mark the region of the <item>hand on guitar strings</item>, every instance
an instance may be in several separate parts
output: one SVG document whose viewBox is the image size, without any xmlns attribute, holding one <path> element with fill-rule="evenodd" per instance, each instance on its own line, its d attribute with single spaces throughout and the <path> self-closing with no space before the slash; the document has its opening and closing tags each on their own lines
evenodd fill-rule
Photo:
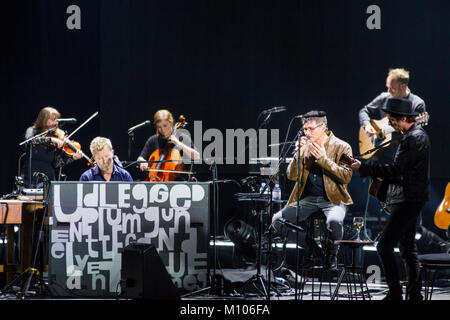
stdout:
<svg viewBox="0 0 450 320">
<path fill-rule="evenodd" d="M 370 137 L 376 134 L 376 132 L 372 125 L 369 122 L 365 127 L 364 125 L 364 129 L 367 135 Z"/>
</svg>

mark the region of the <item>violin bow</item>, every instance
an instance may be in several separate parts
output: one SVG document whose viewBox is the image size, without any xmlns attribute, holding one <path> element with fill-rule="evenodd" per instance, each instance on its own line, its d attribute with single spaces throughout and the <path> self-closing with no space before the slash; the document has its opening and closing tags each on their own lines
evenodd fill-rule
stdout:
<svg viewBox="0 0 450 320">
<path fill-rule="evenodd" d="M 67 137 L 68 139 L 80 129 L 93 118 L 98 115 L 98 111 L 96 112 L 83 123 L 77 128 Z"/>
</svg>

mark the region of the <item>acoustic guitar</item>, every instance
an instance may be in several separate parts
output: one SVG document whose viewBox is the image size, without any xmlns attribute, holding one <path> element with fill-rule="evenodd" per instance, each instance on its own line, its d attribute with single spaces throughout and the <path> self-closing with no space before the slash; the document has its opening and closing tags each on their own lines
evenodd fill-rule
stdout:
<svg viewBox="0 0 450 320">
<path fill-rule="evenodd" d="M 392 140 L 393 136 L 392 134 L 395 130 L 389 125 L 387 116 L 380 120 L 375 120 L 371 119 L 370 122 L 375 131 L 375 135 L 369 137 L 365 131 L 363 126 L 360 127 L 359 134 L 359 151 L 362 156 L 361 157 L 365 159 L 368 159 L 373 157 L 376 158 L 380 156 L 384 149 L 375 150 L 375 151 L 368 153 L 367 152 L 384 143 Z M 430 117 L 426 111 L 425 113 L 421 114 L 415 118 L 416 124 L 424 126 L 427 125 Z"/>
<path fill-rule="evenodd" d="M 374 178 L 376 179 L 371 179 L 371 183 L 370 183 L 368 192 L 370 196 L 371 196 L 378 200 L 386 212 L 390 213 L 390 208 L 386 205 L 387 193 L 388 188 L 389 184 L 388 182 L 380 178 Z M 340 165 L 344 166 L 348 169 L 355 160 L 356 159 L 345 154 L 343 154 L 340 159 Z"/>
<path fill-rule="evenodd" d="M 435 214 L 434 218 L 434 222 L 437 227 L 441 229 L 447 230 L 449 229 L 450 221 L 450 181 L 446 186 L 444 198 L 443 199 L 436 211 Z"/>
</svg>

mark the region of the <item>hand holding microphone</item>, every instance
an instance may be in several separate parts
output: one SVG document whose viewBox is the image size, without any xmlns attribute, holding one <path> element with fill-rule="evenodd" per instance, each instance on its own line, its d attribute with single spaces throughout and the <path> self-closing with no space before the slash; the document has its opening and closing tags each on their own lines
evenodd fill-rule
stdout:
<svg viewBox="0 0 450 320">
<path fill-rule="evenodd" d="M 310 152 L 308 152 L 309 148 L 309 138 L 306 136 L 302 136 L 300 139 L 300 155 L 304 156 Z M 296 158 L 298 153 L 299 143 L 298 139 L 295 144 L 294 157 Z"/>
</svg>

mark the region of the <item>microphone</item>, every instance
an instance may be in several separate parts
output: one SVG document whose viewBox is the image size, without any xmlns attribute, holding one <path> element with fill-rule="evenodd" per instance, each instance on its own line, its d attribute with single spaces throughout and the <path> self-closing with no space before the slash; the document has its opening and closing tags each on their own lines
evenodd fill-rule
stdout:
<svg viewBox="0 0 450 320">
<path fill-rule="evenodd" d="M 324 117 L 326 116 L 326 112 L 324 111 L 312 111 L 314 112 L 309 112 L 304 114 L 295 116 L 295 118 L 303 118 L 303 119 L 315 117 Z"/>
<path fill-rule="evenodd" d="M 147 120 L 143 122 L 128 129 L 129 134 L 130 133 L 136 129 L 141 127 L 146 126 L 151 124 L 151 121 L 149 120 Z"/>
<path fill-rule="evenodd" d="M 59 123 L 61 122 L 70 123 L 76 123 L 77 121 L 77 119 L 75 118 L 63 118 L 59 119 L 54 120 Z"/>
<path fill-rule="evenodd" d="M 298 231 L 303 232 L 304 230 L 303 228 L 290 222 L 283 218 L 279 218 L 278 221 L 286 226 L 290 228 Z"/>
<path fill-rule="evenodd" d="M 123 168 L 123 164 L 122 163 L 119 159 L 117 155 L 115 155 L 113 156 L 113 160 L 119 167 Z"/>
<path fill-rule="evenodd" d="M 286 107 L 284 106 L 276 106 L 278 107 L 273 107 L 273 108 L 262 111 L 262 114 L 272 113 L 281 112 L 286 110 Z"/>
</svg>

